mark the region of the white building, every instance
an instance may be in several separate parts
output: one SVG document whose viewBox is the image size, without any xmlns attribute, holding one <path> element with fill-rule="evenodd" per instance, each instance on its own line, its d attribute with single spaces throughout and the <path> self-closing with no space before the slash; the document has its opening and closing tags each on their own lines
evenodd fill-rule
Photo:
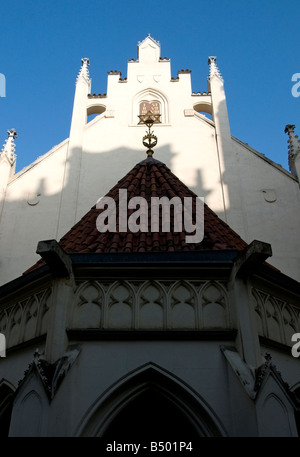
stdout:
<svg viewBox="0 0 300 457">
<path fill-rule="evenodd" d="M 299 359 L 291 354 L 292 335 L 300 331 L 300 243 L 296 228 L 300 225 L 299 158 L 300 144 L 291 124 L 285 128 L 289 136 L 289 172 L 231 135 L 223 80 L 214 57 L 209 57 L 208 92 L 192 93 L 190 70 L 180 70 L 177 78 L 171 78 L 170 59 L 160 57 L 160 44 L 149 36 L 138 45 L 138 59 L 129 61 L 126 79 L 117 71 L 108 72 L 107 94 L 92 94 L 88 59 L 84 58 L 77 78 L 70 137 L 20 172 L 14 174 L 16 130 L 12 129 L 1 153 L 0 250 L 0 331 L 6 336 L 7 356 L 0 359 L 0 417 L 12 436 L 110 436 L 140 430 L 140 416 L 146 408 L 160 409 L 159 416 L 162 423 L 168 422 L 170 435 L 214 436 L 297 436 L 298 405 L 297 394 L 300 383 Z M 157 191 L 159 195 L 197 195 L 205 198 L 204 239 L 200 245 L 186 245 L 178 235 L 147 234 L 99 234 L 96 228 L 96 200 L 107 193 L 117 201 L 117 191 L 123 187 L 133 196 L 143 194 L 149 198 Z M 153 158 L 144 159 L 141 142 L 146 128 L 138 116 L 149 109 L 160 114 L 160 122 L 152 126 L 159 141 Z M 143 418 L 147 431 L 153 417 Z M 88 115 L 98 114 L 88 123 Z"/>
</svg>

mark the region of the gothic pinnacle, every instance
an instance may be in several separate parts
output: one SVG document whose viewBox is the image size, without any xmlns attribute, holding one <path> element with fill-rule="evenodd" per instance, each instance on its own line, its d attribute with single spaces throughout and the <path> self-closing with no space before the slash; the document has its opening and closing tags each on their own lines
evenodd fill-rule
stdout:
<svg viewBox="0 0 300 457">
<path fill-rule="evenodd" d="M 15 129 L 9 129 L 11 130 L 7 130 L 8 136 L 8 138 L 6 139 L 0 154 L 1 157 L 2 155 L 2 158 L 5 154 L 7 158 L 12 167 L 16 159 L 15 149 L 16 147 L 14 141 L 14 140 L 17 136 L 17 133 Z"/>
<path fill-rule="evenodd" d="M 288 141 L 289 144 L 288 149 L 288 159 L 290 171 L 295 175 L 296 174 L 295 169 L 295 159 L 299 152 L 300 154 L 300 142 L 297 135 L 294 134 L 295 125 L 289 124 L 285 126 L 285 133 L 288 133 L 289 138 Z"/>
<path fill-rule="evenodd" d="M 87 81 L 89 81 L 90 80 L 88 67 L 90 64 L 89 58 L 82 58 L 81 61 L 82 62 L 81 67 L 76 80 L 76 84 L 81 78 L 83 78 Z"/>
<path fill-rule="evenodd" d="M 208 80 L 210 81 L 214 75 L 218 77 L 222 82 L 223 80 L 223 79 L 220 71 L 217 65 L 216 60 L 217 60 L 216 56 L 210 56 L 208 59 L 209 69 L 209 73 Z"/>
</svg>

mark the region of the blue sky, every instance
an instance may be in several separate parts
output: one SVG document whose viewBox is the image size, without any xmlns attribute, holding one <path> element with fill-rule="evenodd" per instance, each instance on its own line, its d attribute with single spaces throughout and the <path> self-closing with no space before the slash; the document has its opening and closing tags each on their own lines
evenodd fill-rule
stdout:
<svg viewBox="0 0 300 457">
<path fill-rule="evenodd" d="M 122 72 L 122 77 L 126 76 L 128 59 L 137 58 L 137 42 L 142 40 L 149 34 L 161 43 L 161 55 L 171 58 L 173 77 L 182 68 L 192 70 L 192 91 L 207 91 L 208 55 L 215 55 L 224 80 L 232 134 L 288 169 L 287 136 L 284 132 L 285 125 L 291 123 L 296 125 L 295 133 L 300 135 L 300 99 L 292 96 L 292 75 L 300 72 L 299 47 L 300 42 L 299 11 L 299 2 L 295 0 L 239 0 L 190 1 L 166 0 L 141 1 L 71 0 L 13 0 L 0 3 L 0 72 L 6 77 L 6 98 L 0 98 L 0 149 L 7 137 L 7 129 L 14 128 L 18 131 L 17 146 L 17 172 L 69 136 L 70 125 L 76 77 L 80 67 L 82 57 L 89 57 L 93 93 L 106 93 L 107 71 L 118 70 Z"/>
</svg>

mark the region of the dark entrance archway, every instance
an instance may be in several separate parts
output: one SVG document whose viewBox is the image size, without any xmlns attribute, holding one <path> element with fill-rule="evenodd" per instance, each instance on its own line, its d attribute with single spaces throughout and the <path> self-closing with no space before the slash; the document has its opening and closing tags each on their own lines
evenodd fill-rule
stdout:
<svg viewBox="0 0 300 457">
<path fill-rule="evenodd" d="M 192 423 L 188 418 L 178 407 L 175 403 L 153 388 L 149 388 L 135 398 L 125 407 L 122 410 L 112 422 L 102 437 L 106 439 L 123 439 L 162 440 L 182 440 L 191 441 L 200 437 Z"/>
<path fill-rule="evenodd" d="M 145 440 L 173 440 L 173 439 L 186 441 L 201 437 L 212 436 L 226 436 L 226 432 L 220 421 L 212 410 L 199 395 L 199 394 L 172 373 L 155 364 L 150 362 L 136 369 L 117 381 L 99 397 L 92 407 L 83 418 L 76 432 L 76 436 L 95 436 L 113 439 L 131 438 Z"/>
</svg>

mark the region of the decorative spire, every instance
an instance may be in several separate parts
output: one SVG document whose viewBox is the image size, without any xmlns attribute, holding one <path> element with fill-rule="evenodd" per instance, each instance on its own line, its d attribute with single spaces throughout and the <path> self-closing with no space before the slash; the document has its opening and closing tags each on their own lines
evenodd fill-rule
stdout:
<svg viewBox="0 0 300 457">
<path fill-rule="evenodd" d="M 150 111 L 149 111 L 145 114 L 139 115 L 140 120 L 139 124 L 145 123 L 144 124 L 148 126 L 148 131 L 144 137 L 143 138 L 143 145 L 147 148 L 148 148 L 146 152 L 148 157 L 152 157 L 154 152 L 153 149 L 157 144 L 157 137 L 155 136 L 153 130 L 151 133 L 151 127 L 152 127 L 154 123 L 159 123 L 160 121 L 160 114 L 155 114 Z"/>
<path fill-rule="evenodd" d="M 9 129 L 11 130 L 7 130 L 8 136 L 8 138 L 6 139 L 0 154 L 1 157 L 2 155 L 2 158 L 5 154 L 8 160 L 12 167 L 16 160 L 15 148 L 16 148 L 14 141 L 14 140 L 17 136 L 17 133 L 15 129 Z"/>
<path fill-rule="evenodd" d="M 88 67 L 90 64 L 89 58 L 83 58 L 81 59 L 82 65 L 76 80 L 76 84 L 81 78 L 84 78 L 88 83 L 90 80 Z"/>
<path fill-rule="evenodd" d="M 289 167 L 291 172 L 294 176 L 298 176 L 295 168 L 295 159 L 299 152 L 300 154 L 300 142 L 297 135 L 294 134 L 295 125 L 288 124 L 285 128 L 285 133 L 288 133 L 289 138 L 288 141 L 289 144 L 288 149 L 288 157 Z"/>
<path fill-rule="evenodd" d="M 213 76 L 217 76 L 222 82 L 223 80 L 223 79 L 219 69 L 216 62 L 216 56 L 210 56 L 208 59 L 209 68 L 209 72 L 208 81 L 212 81 L 211 80 Z"/>
</svg>

